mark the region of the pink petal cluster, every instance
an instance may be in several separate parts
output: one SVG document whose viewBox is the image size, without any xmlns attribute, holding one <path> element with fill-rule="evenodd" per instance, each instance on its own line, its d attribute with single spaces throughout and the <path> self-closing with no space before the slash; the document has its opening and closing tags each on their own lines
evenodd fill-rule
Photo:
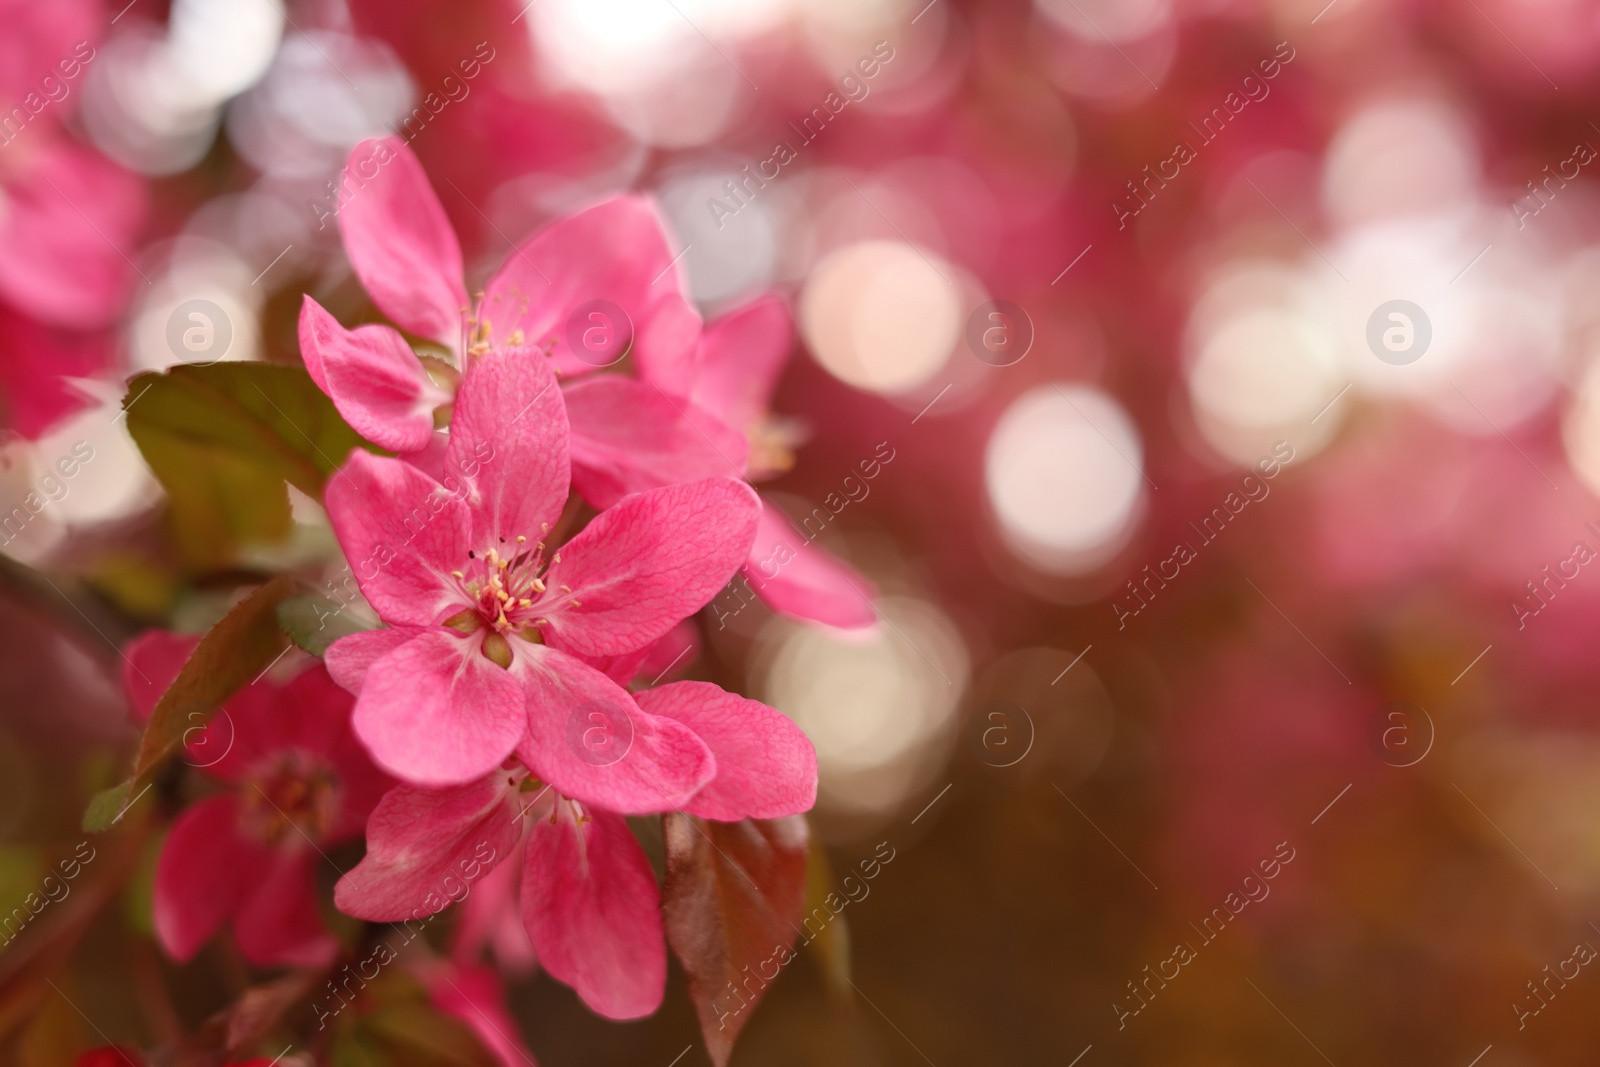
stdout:
<svg viewBox="0 0 1600 1067">
<path fill-rule="evenodd" d="M 394 782 L 377 770 L 350 730 L 351 698 L 317 665 L 281 686 L 260 680 L 233 696 L 204 729 L 197 727 L 186 736 L 187 760 L 225 788 L 189 807 L 175 821 L 158 860 L 154 889 L 154 927 L 164 949 L 180 962 L 192 958 L 221 925 L 230 922 L 243 955 L 256 965 L 326 965 L 335 958 L 339 945 L 319 916 L 314 870 L 328 849 L 359 836 L 371 811 Z M 125 688 L 135 718 L 145 720 L 199 642 L 197 637 L 151 630 L 126 648 Z"/>
<path fill-rule="evenodd" d="M 724 477 L 627 496 L 558 548 L 547 541 L 567 502 L 570 480 L 565 409 L 547 363 L 524 350 L 505 349 L 475 357 L 456 399 L 440 482 L 414 463 L 357 452 L 329 483 L 325 497 L 330 519 L 365 596 L 389 628 L 347 636 L 328 649 L 327 664 L 335 679 L 357 694 L 354 727 L 384 769 L 417 784 L 439 786 L 466 783 L 495 770 L 513 752 L 554 788 L 630 812 L 659 811 L 692 793 L 709 774 L 709 758 L 689 730 L 640 719 L 627 761 L 601 770 L 565 740 L 570 723 L 580 711 L 620 722 L 633 714 L 631 695 L 590 661 L 644 650 L 711 599 L 736 569 L 754 535 L 759 505 L 748 485 Z"/>
<path fill-rule="evenodd" d="M 367 141 L 353 149 L 344 175 L 349 197 L 339 216 L 349 258 L 374 302 L 402 330 L 440 351 L 424 362 L 395 328 L 373 325 L 346 330 L 308 295 L 301 312 L 300 341 L 307 368 L 352 426 L 377 445 L 403 454 L 434 448 L 434 429 L 460 384 L 462 361 L 501 348 L 542 354 L 561 381 L 569 420 L 572 485 L 591 505 L 608 508 L 627 494 L 715 477 L 757 475 L 784 464 L 780 439 L 764 429 L 766 410 L 792 341 L 793 327 L 780 300 L 764 297 L 705 326 L 683 294 L 664 226 L 651 202 L 639 197 L 616 197 L 543 228 L 517 248 L 471 306 L 462 281 L 462 253 L 442 207 L 411 150 L 395 138 Z M 871 582 L 799 537 L 775 508 L 765 508 L 747 570 L 785 544 L 796 561 L 774 575 L 752 574 L 761 595 L 778 611 L 839 627 L 859 628 L 875 622 Z M 627 357 L 636 375 L 592 373 Z"/>
<path fill-rule="evenodd" d="M 336 886 L 335 902 L 342 911 L 374 921 L 402 921 L 438 911 L 450 901 L 440 889 L 460 870 L 490 854 L 493 867 L 521 853 L 511 877 L 521 882 L 516 889 L 504 870 L 496 870 L 476 885 L 515 896 L 529 944 L 550 975 L 572 986 L 593 1010 L 616 1019 L 647 1015 L 659 1005 L 665 984 L 666 960 L 658 886 L 645 854 L 618 810 L 541 785 L 524 764 L 516 763 L 471 783 L 445 790 L 402 785 L 383 797 L 368 826 L 368 856 Z M 636 744 L 640 725 L 669 723 L 689 729 L 712 755 L 713 773 L 676 808 L 709 819 L 775 818 L 809 810 L 815 798 L 816 768 L 814 750 L 795 726 L 777 711 L 704 682 L 677 682 L 641 693 L 632 716 Z"/>
<path fill-rule="evenodd" d="M 384 629 L 345 636 L 326 651 L 328 672 L 356 696 L 351 726 L 381 768 L 404 780 L 378 803 L 367 827 L 367 857 L 337 884 L 336 905 L 371 922 L 419 919 L 473 894 L 456 954 L 461 965 L 487 940 L 526 970 L 533 958 L 603 1015 L 628 1019 L 653 1012 L 664 991 L 666 956 L 657 880 L 625 817 L 681 810 L 710 819 L 778 818 L 809 810 L 816 796 L 816 754 L 802 733 L 777 711 L 702 682 L 673 683 L 635 695 L 624 687 L 671 648 L 693 645 L 683 627 L 744 565 L 770 513 L 742 478 L 749 449 L 743 428 L 759 420 L 788 344 L 788 319 L 776 301 L 762 301 L 706 330 L 679 290 L 661 223 L 646 200 L 618 198 L 546 228 L 517 250 L 470 309 L 461 279 L 461 249 L 419 165 L 403 144 L 388 139 L 357 146 L 347 171 L 361 182 L 339 215 L 351 260 L 375 302 L 396 325 L 345 329 L 308 297 L 299 330 L 309 372 L 357 431 L 399 457 L 355 453 L 330 481 L 323 498 L 336 536 Z M 585 333 L 589 308 L 604 308 L 605 351 L 629 355 L 639 376 L 599 375 Z M 570 537 L 573 491 L 601 511 Z M 754 370 L 739 369 L 743 348 L 758 352 Z"/>
<path fill-rule="evenodd" d="M 331 676 L 356 694 L 353 729 L 382 767 L 408 782 L 386 794 L 368 824 L 368 856 L 338 884 L 335 900 L 343 912 L 378 922 L 416 918 L 446 907 L 460 871 L 493 868 L 522 846 L 520 908 L 528 939 L 546 971 L 572 985 L 595 1010 L 620 1019 L 649 1013 L 659 1003 L 666 974 L 656 878 L 623 816 L 683 809 L 710 818 L 774 817 L 808 810 L 815 796 L 816 766 L 812 746 L 784 715 L 705 683 L 675 683 L 635 696 L 622 687 L 656 643 L 713 598 L 745 559 L 759 521 L 760 503 L 746 483 L 717 477 L 628 494 L 559 546 L 555 537 L 570 491 L 569 433 L 563 395 L 546 360 L 526 349 L 504 348 L 473 355 L 457 394 L 443 453 L 415 461 L 356 453 L 330 482 L 324 498 L 336 534 L 365 595 L 388 628 L 345 636 L 328 649 Z"/>
</svg>

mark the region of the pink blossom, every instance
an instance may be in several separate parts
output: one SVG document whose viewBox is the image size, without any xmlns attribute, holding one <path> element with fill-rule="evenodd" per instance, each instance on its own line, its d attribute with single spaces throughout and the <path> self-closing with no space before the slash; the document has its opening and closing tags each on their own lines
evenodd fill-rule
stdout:
<svg viewBox="0 0 1600 1067">
<path fill-rule="evenodd" d="M 542 351 L 562 381 L 568 416 L 573 487 L 595 507 L 606 508 L 631 493 L 720 476 L 759 476 L 784 469 L 790 461 L 785 436 L 765 412 L 794 335 L 782 301 L 764 297 L 702 329 L 700 319 L 681 294 L 665 229 L 652 204 L 638 197 L 617 198 L 551 224 L 519 246 L 489 283 L 475 310 L 468 309 L 459 243 L 421 167 L 407 145 L 390 138 L 359 144 L 348 159 L 349 198 L 339 215 L 349 257 L 375 303 L 404 331 L 443 347 L 451 361 L 419 359 L 400 332 L 377 324 L 346 330 L 308 295 L 303 304 L 299 334 L 306 367 L 356 431 L 383 447 L 406 453 L 430 448 L 438 411 L 451 402 L 462 359 L 498 348 Z M 768 509 L 748 573 L 761 596 L 778 611 L 844 628 L 865 627 L 875 622 L 871 582 L 794 532 L 781 515 Z M 638 376 L 590 373 L 627 350 Z M 786 560 L 774 572 L 756 570 L 776 553 Z"/>
<path fill-rule="evenodd" d="M 399 921 L 437 912 L 450 902 L 445 889 L 463 870 L 482 874 L 469 894 L 491 889 L 494 897 L 479 906 L 475 921 L 489 927 L 518 876 L 520 917 L 538 962 L 555 978 L 572 986 L 592 1009 L 611 1018 L 636 1018 L 654 1011 L 663 996 L 666 968 L 659 890 L 650 864 L 621 814 L 608 806 L 577 799 L 531 773 L 521 749 L 506 766 L 470 783 L 442 790 L 401 784 L 384 797 L 368 822 L 368 856 L 336 886 L 335 902 L 342 911 L 372 921 Z M 703 682 L 678 682 L 641 693 L 636 707 L 606 725 L 607 743 L 624 734 L 637 745 L 645 721 L 670 722 L 694 732 L 715 758 L 715 773 L 682 802 L 680 810 L 709 819 L 779 818 L 808 810 L 815 800 L 817 767 L 813 748 L 800 730 L 780 712 Z M 484 867 L 502 863 L 521 849 L 520 870 L 482 873 Z M 598 761 L 607 772 L 622 763 Z"/>
<path fill-rule="evenodd" d="M 370 812 L 392 782 L 374 767 L 349 728 L 352 701 L 318 665 L 281 686 L 259 681 L 232 697 L 207 727 L 189 731 L 186 760 L 229 788 L 188 807 L 174 822 L 157 864 L 154 889 L 154 917 L 157 936 L 168 953 L 179 961 L 192 958 L 223 922 L 230 922 L 244 956 L 257 965 L 323 966 L 334 959 L 339 945 L 319 916 L 314 873 L 326 850 L 359 835 Z M 140 636 L 127 647 L 128 698 L 136 719 L 146 719 L 199 640 L 194 636 L 152 631 Z"/>
<path fill-rule="evenodd" d="M 626 496 L 556 551 L 545 543 L 568 498 L 570 475 L 565 411 L 547 363 L 509 348 L 475 358 L 456 400 L 443 466 L 454 491 L 411 462 L 357 452 L 330 483 L 325 497 L 331 522 L 364 594 L 390 629 L 350 635 L 328 649 L 327 664 L 335 679 L 358 695 L 353 725 L 380 765 L 410 782 L 432 786 L 468 783 L 491 771 L 516 749 L 541 778 L 571 796 L 624 812 L 659 810 L 693 793 L 713 772 L 712 758 L 692 732 L 669 720 L 640 716 L 627 758 L 604 772 L 572 753 L 564 737 L 571 718 L 592 711 L 616 719 L 634 710 L 628 693 L 585 659 L 621 656 L 650 645 L 711 600 L 744 558 L 756 527 L 759 505 L 751 488 L 733 479 L 712 479 Z"/>
<path fill-rule="evenodd" d="M 308 370 L 353 427 L 378 445 L 403 453 L 425 448 L 434 429 L 434 411 L 450 402 L 464 358 L 498 348 L 529 349 L 543 353 L 565 381 L 595 370 L 594 357 L 569 345 L 569 324 L 587 327 L 584 306 L 602 300 L 624 312 L 630 353 L 639 366 L 660 366 L 663 375 L 694 360 L 701 320 L 681 294 L 662 224 L 650 203 L 639 197 L 616 197 L 537 231 L 513 252 L 472 308 L 462 281 L 462 252 L 444 211 L 411 149 L 394 137 L 364 142 L 351 151 L 339 219 L 350 261 L 375 303 L 401 330 L 440 347 L 443 357 L 423 364 L 398 331 L 381 325 L 347 331 L 309 296 L 302 307 L 300 344 Z M 690 475 L 673 481 L 693 480 L 728 471 L 711 468 L 716 449 L 680 417 L 671 404 L 635 383 L 623 385 L 640 404 L 627 421 L 637 447 L 652 448 L 657 463 Z"/>
</svg>

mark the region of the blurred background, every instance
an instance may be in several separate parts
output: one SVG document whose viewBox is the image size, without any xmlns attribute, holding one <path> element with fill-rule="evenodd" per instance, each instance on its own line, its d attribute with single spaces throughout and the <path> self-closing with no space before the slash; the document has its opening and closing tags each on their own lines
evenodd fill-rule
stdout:
<svg viewBox="0 0 1600 1067">
<path fill-rule="evenodd" d="M 186 557 L 163 526 L 164 500 L 120 417 L 126 377 L 184 361 L 299 361 L 295 319 L 307 291 L 347 323 L 376 317 L 342 252 L 334 181 L 353 143 L 397 130 L 418 153 L 462 240 L 475 286 L 536 226 L 617 189 L 649 192 L 669 220 L 694 297 L 708 318 L 768 290 L 790 299 L 799 338 L 774 402 L 786 448 L 765 491 L 881 586 L 886 625 L 863 639 L 788 622 L 755 601 L 704 630 L 706 671 L 792 715 L 817 745 L 823 778 L 814 824 L 835 877 L 893 854 L 842 913 L 849 943 L 802 949 L 744 1031 L 735 1064 L 1587 1065 L 1600 1052 L 1600 841 L 1600 406 L 1600 4 L 1587 0 L 518 0 L 115 0 L 105 5 L 0 1 L 0 98 L 20 103 L 0 120 L 0 501 L 6 569 L 0 621 L 0 883 L 19 898 L 74 835 L 86 799 L 124 760 L 129 740 L 114 647 L 140 628 L 211 616 L 240 572 L 327 555 L 327 526 L 307 500 L 283 539 L 226 572 Z M 82 932 L 66 978 L 110 1037 L 141 1034 L 151 1011 L 201 1019 L 223 994 L 113 932 L 139 922 L 144 880 Z M 662 1012 L 637 1024 L 606 1023 L 546 977 L 513 984 L 509 1002 L 541 1064 L 706 1063 L 676 970 Z M 126 993 L 160 973 L 184 995 L 155 1009 Z M 79 1027 L 56 1003 L 38 1025 Z M 197 307 L 213 330 L 186 335 Z"/>
</svg>

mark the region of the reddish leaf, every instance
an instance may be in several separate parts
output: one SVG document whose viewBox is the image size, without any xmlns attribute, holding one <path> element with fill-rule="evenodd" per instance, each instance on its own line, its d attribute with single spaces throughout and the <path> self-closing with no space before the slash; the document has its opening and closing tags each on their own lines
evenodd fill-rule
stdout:
<svg viewBox="0 0 1600 1067">
<path fill-rule="evenodd" d="M 294 579 L 280 575 L 251 592 L 206 633 L 173 682 L 162 695 L 149 718 L 134 767 L 134 788 L 146 781 L 158 764 L 181 744 L 187 731 L 204 726 L 225 700 L 265 671 L 290 644 L 277 622 L 276 605 L 297 590 Z"/>
<path fill-rule="evenodd" d="M 791 959 L 805 900 L 808 833 L 804 817 L 721 824 L 678 813 L 664 817 L 667 859 L 663 898 L 667 939 L 688 975 L 688 985 L 710 1056 L 717 1067 L 725 1065 L 735 1039 L 768 986 Z"/>
<path fill-rule="evenodd" d="M 175 1045 L 162 1051 L 157 1060 L 167 1067 L 212 1067 L 224 1063 L 231 1067 L 267 1067 L 269 1059 L 238 1059 L 257 1046 L 278 1027 L 284 1015 L 307 997 L 325 974 L 312 969 L 299 969 L 266 983 L 249 987 L 231 1004 L 213 1015 Z M 285 1059 L 280 1062 L 286 1067 L 292 1062 Z"/>
<path fill-rule="evenodd" d="M 271 982 L 249 988 L 232 1007 L 224 1011 L 216 1021 L 224 1027 L 224 1045 L 228 1056 L 235 1056 L 259 1043 L 279 1022 L 288 1009 L 307 996 L 322 977 L 314 970 L 297 970 Z"/>
</svg>

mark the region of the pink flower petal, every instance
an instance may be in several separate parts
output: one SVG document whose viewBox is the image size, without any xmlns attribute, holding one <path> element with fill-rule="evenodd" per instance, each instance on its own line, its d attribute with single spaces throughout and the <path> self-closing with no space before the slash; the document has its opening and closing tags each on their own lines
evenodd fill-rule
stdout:
<svg viewBox="0 0 1600 1067">
<path fill-rule="evenodd" d="M 465 502 L 409 463 L 357 450 L 328 483 L 324 497 L 330 522 L 365 596 L 386 624 L 424 626 L 437 623 L 470 604 L 451 573 L 465 564 L 470 547 L 471 515 Z"/>
<path fill-rule="evenodd" d="M 425 631 L 419 627 L 397 627 L 353 633 L 337 640 L 326 649 L 324 664 L 333 680 L 352 694 L 359 694 L 368 671 L 374 663 Z"/>
<path fill-rule="evenodd" d="M 342 176 L 346 191 L 339 218 L 347 253 L 366 290 L 384 313 L 405 331 L 459 350 L 468 300 L 462 282 L 462 258 L 457 238 L 420 164 L 410 148 L 395 137 L 364 141 L 353 148 Z"/>
<path fill-rule="evenodd" d="M 471 363 L 457 395 L 446 457 L 444 483 L 451 487 L 451 477 L 461 477 L 474 515 L 473 542 L 479 551 L 523 534 L 532 542 L 540 539 L 542 524 L 556 522 L 568 497 L 570 474 L 567 415 L 557 383 L 545 360 L 529 349 L 494 350 Z"/>
<path fill-rule="evenodd" d="M 746 557 L 755 534 L 760 508 L 759 500 L 747 484 L 728 478 L 717 478 L 631 495 L 600 515 L 566 545 L 544 579 L 550 591 L 537 604 L 548 624 L 541 627 L 552 645 L 587 656 L 609 656 L 631 651 L 656 640 L 712 599 Z"/>
<path fill-rule="evenodd" d="M 471 891 L 471 887 L 511 853 L 522 831 L 515 776 L 495 773 L 461 786 L 436 790 L 400 785 L 383 797 L 367 824 L 367 856 L 335 885 L 334 903 L 344 913 L 370 921 L 395 922 L 432 915 Z"/>
<path fill-rule="evenodd" d="M 746 437 L 685 402 L 672 400 L 652 385 L 617 375 L 605 375 L 574 383 L 563 390 L 571 427 L 572 473 L 574 488 L 596 508 L 608 508 L 630 493 L 712 477 L 740 477 L 745 469 L 749 448 Z"/>
<path fill-rule="evenodd" d="M 431 1000 L 440 1010 L 457 1018 L 467 1025 L 503 1067 L 533 1067 L 535 1062 L 523 1042 L 516 1022 L 505 1007 L 504 993 L 499 974 L 491 968 L 454 964 L 443 961 L 430 961 L 418 968 Z"/>
<path fill-rule="evenodd" d="M 309 295 L 304 298 L 299 324 L 300 347 L 308 372 L 352 427 L 368 440 L 390 451 L 409 452 L 423 449 L 433 437 L 433 409 L 450 402 L 449 394 L 432 383 L 414 352 L 397 332 L 384 326 L 370 325 L 347 331 Z"/>
<path fill-rule="evenodd" d="M 510 855 L 493 870 L 476 882 L 463 905 L 455 930 L 451 952 L 452 959 L 464 965 L 476 959 L 487 946 L 502 972 L 513 977 L 530 977 L 537 971 L 537 960 L 519 915 L 520 879 L 523 859 L 520 840 Z M 533 804 L 531 797 L 525 804 Z"/>
<path fill-rule="evenodd" d="M 631 652 L 615 656 L 591 657 L 580 657 L 584 662 L 605 674 L 609 678 L 620 686 L 627 687 L 641 672 L 641 666 L 647 659 L 654 644 Z"/>
<path fill-rule="evenodd" d="M 400 457 L 443 485 L 451 468 L 447 467 L 446 459 L 450 438 L 448 433 L 435 429 L 427 443 L 420 449 L 404 453 Z"/>
<path fill-rule="evenodd" d="M 238 908 L 245 894 L 265 875 L 271 859 L 265 849 L 239 838 L 236 805 L 233 796 L 217 796 L 198 802 L 182 812 L 174 822 L 157 863 L 153 896 L 155 931 L 165 951 L 180 962 L 190 960 L 217 929 Z"/>
<path fill-rule="evenodd" d="M 695 364 L 703 323 L 697 311 L 675 292 L 665 300 L 638 330 L 632 355 L 639 377 L 676 398 L 687 399 L 694 382 Z M 663 277 L 657 286 L 666 286 L 667 278 Z"/>
<path fill-rule="evenodd" d="M 647 1016 L 659 1006 L 664 992 L 666 959 L 658 890 L 653 871 L 624 819 L 607 811 L 590 809 L 582 825 L 576 822 L 565 803 L 554 823 L 541 819 L 528 831 L 521 911 L 531 941 L 543 966 L 557 979 L 571 986 L 591 1009 L 614 1020 Z"/>
<path fill-rule="evenodd" d="M 29 440 L 37 440 L 67 417 L 90 406 L 94 399 L 69 379 L 101 377 L 118 359 L 116 336 L 109 333 L 88 333 L 51 327 L 0 305 L 0 334 L 7 342 L 0 346 L 0 396 L 4 397 L 2 425 Z M 15 536 L 7 530 L 5 540 Z"/>
<path fill-rule="evenodd" d="M 377 768 L 353 730 L 352 715 L 355 700 L 349 692 L 336 683 L 322 665 L 312 665 L 284 685 L 269 687 L 269 700 L 259 718 L 236 714 L 237 736 L 234 752 L 247 747 L 264 756 L 291 752 L 318 763 L 336 777 L 336 804 L 323 843 L 336 844 L 360 834 L 374 805 L 396 782 Z M 263 679 L 242 691 L 247 694 L 269 683 Z M 230 713 L 238 698 L 229 702 Z M 230 740 L 224 730 L 221 740 Z"/>
<path fill-rule="evenodd" d="M 523 737 L 525 716 L 523 691 L 511 673 L 482 655 L 482 638 L 440 628 L 422 633 L 372 665 L 355 706 L 353 728 L 377 763 L 392 774 L 418 785 L 443 786 L 467 783 L 495 769 Z"/>
<path fill-rule="evenodd" d="M 133 719 L 140 724 L 146 722 L 160 697 L 175 679 L 199 642 L 200 635 L 151 630 L 140 634 L 123 649 L 124 660 L 122 669 L 123 681 Z"/>
<path fill-rule="evenodd" d="M 647 680 L 650 685 L 657 685 L 666 677 L 676 677 L 689 668 L 699 655 L 701 644 L 699 629 L 691 619 L 681 622 L 668 634 L 651 645 L 646 651 L 646 658 L 640 665 L 637 677 Z"/>
<path fill-rule="evenodd" d="M 282 704 L 282 693 L 273 682 L 261 679 L 236 692 L 208 721 L 202 722 L 197 714 L 191 713 L 191 722 L 182 734 L 184 761 L 211 777 L 230 782 L 240 782 L 250 775 L 261 758 L 291 744 L 282 738 L 277 713 Z"/>
<path fill-rule="evenodd" d="M 766 411 L 794 340 L 793 324 L 784 302 L 774 295 L 757 299 L 709 323 L 702 334 L 691 401 L 734 429 L 744 431 Z"/>
<path fill-rule="evenodd" d="M 8 31 L 0 41 L 0 97 L 13 107 L 23 105 L 29 93 L 44 101 L 45 93 L 41 82 L 46 75 L 69 96 L 75 86 L 58 76 L 53 63 L 71 64 L 60 68 L 82 74 L 84 60 L 92 61 L 97 55 L 93 46 L 105 33 L 103 7 L 95 0 L 60 0 L 56 3 L 40 4 L 19 0 L 0 3 L 0 17 Z M 22 128 L 32 135 L 52 132 L 38 129 L 62 119 L 65 108 L 47 105 Z M 8 147 L 11 140 L 23 134 L 13 126 L 0 129 L 0 147 Z M 51 63 L 41 63 L 41 57 L 51 57 Z"/>
<path fill-rule="evenodd" d="M 627 814 L 673 810 L 713 779 L 716 766 L 709 750 L 692 731 L 673 721 L 641 712 L 632 697 L 604 674 L 552 648 L 518 668 L 527 693 L 527 735 L 517 752 L 533 772 L 563 795 Z"/>
<path fill-rule="evenodd" d="M 296 966 L 317 967 L 329 965 L 339 952 L 339 942 L 323 924 L 318 907 L 314 869 L 316 864 L 327 862 L 303 840 L 274 856 L 269 866 L 247 892 L 234 923 L 235 935 L 244 958 L 258 966 Z"/>
<path fill-rule="evenodd" d="M 684 620 L 665 636 L 653 643 L 633 652 L 616 656 L 585 658 L 585 662 L 600 670 L 619 685 L 626 687 L 637 678 L 651 685 L 658 684 L 669 675 L 678 676 L 693 663 L 698 653 L 700 643 L 697 629 L 692 621 Z"/>
<path fill-rule="evenodd" d="M 761 599 L 773 609 L 796 618 L 842 629 L 860 629 L 874 625 L 878 617 L 873 602 L 877 589 L 869 579 L 799 534 L 792 523 L 774 507 L 765 504 L 744 574 Z"/>
<path fill-rule="evenodd" d="M 708 682 L 684 681 L 638 693 L 638 704 L 647 712 L 679 722 L 691 729 L 708 745 L 716 760 L 717 776 L 683 807 L 688 813 L 719 821 L 734 822 L 747 818 L 774 819 L 807 811 L 815 804 L 818 772 L 814 747 L 792 720 L 767 705 L 732 694 Z"/>
<path fill-rule="evenodd" d="M 698 338 L 699 319 L 683 299 L 673 259 L 679 250 L 670 247 L 661 218 L 651 202 L 641 197 L 619 197 L 553 222 L 533 234 L 508 260 L 487 286 L 483 312 L 492 324 L 492 344 L 552 345 L 551 358 L 565 377 L 593 371 L 596 357 L 570 350 L 567 336 L 572 317 L 593 301 L 606 301 L 621 309 L 629 323 L 612 325 L 625 329 L 631 324 L 635 364 L 659 368 L 663 382 L 681 379 L 686 389 Z M 518 330 L 523 334 L 520 343 L 512 337 Z"/>
<path fill-rule="evenodd" d="M 78 329 L 108 327 L 124 310 L 134 282 L 141 281 L 123 251 L 135 248 L 134 238 L 144 216 L 147 198 L 143 181 L 97 154 L 62 138 L 39 137 L 14 170 L 10 169 L 0 194 L 6 207 L 0 218 L 0 296 L 33 317 L 52 324 Z"/>
<path fill-rule="evenodd" d="M 347 736 L 353 699 L 349 693 L 335 684 L 321 665 L 313 664 L 282 685 L 264 676 L 241 688 L 224 706 L 229 722 L 218 740 L 235 751 L 244 751 L 247 764 L 267 755 L 293 749 L 308 754 L 325 754 Z M 191 752 L 197 756 L 216 756 L 218 752 L 204 753 L 215 742 L 209 741 L 197 751 L 191 739 Z M 221 712 L 211 722 L 220 723 Z"/>
</svg>

